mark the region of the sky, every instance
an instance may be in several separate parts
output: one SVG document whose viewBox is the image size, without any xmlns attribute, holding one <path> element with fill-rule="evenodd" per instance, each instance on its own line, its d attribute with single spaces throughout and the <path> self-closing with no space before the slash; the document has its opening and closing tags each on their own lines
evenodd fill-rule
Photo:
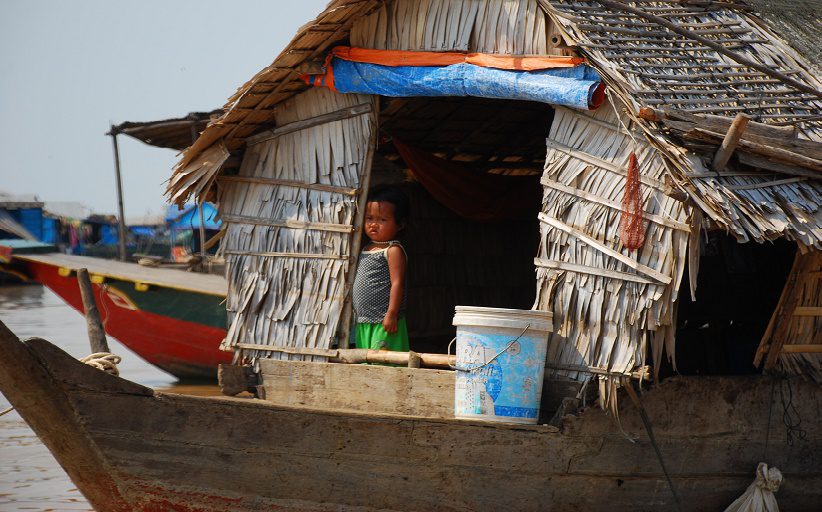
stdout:
<svg viewBox="0 0 822 512">
<path fill-rule="evenodd" d="M 98 213 L 117 214 L 117 205 L 112 138 L 105 135 L 111 126 L 127 121 L 154 121 L 222 107 L 235 90 L 275 59 L 301 26 L 321 12 L 329 0 L 138 0 L 0 0 L 0 190 L 15 194 L 36 194 L 41 201 L 79 201 Z M 118 136 L 126 219 L 164 211 L 164 184 L 177 160 L 177 151 L 149 146 L 127 136 Z"/>
</svg>

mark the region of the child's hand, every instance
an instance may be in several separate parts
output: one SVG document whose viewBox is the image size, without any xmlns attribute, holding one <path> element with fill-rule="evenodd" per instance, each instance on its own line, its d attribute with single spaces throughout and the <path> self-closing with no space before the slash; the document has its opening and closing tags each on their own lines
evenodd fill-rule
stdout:
<svg viewBox="0 0 822 512">
<path fill-rule="evenodd" d="M 384 329 L 388 334 L 392 334 L 397 332 L 398 328 L 397 323 L 398 325 L 398 320 L 397 315 L 393 315 L 389 313 L 387 313 L 384 318 L 382 325 Z"/>
</svg>

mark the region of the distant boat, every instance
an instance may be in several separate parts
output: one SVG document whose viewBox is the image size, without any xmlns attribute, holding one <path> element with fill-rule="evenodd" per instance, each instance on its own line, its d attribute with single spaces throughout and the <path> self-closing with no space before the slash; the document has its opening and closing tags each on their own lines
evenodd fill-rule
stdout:
<svg viewBox="0 0 822 512">
<path fill-rule="evenodd" d="M 147 267 L 138 264 L 58 253 L 40 254 L 23 254 L 12 252 L 9 263 L 0 263 L 0 270 L 22 276 L 47 286 L 79 312 L 84 312 L 75 272 L 81 268 L 87 268 L 91 277 L 98 305 L 106 332 L 150 363 L 181 379 L 216 379 L 217 364 L 231 361 L 232 353 L 220 351 L 219 346 L 226 333 L 226 313 L 224 303 L 228 286 L 222 276 L 171 269 Z"/>
</svg>

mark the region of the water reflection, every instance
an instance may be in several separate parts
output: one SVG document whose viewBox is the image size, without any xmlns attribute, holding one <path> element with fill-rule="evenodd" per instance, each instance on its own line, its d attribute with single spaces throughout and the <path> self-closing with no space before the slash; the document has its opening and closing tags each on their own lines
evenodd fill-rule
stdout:
<svg viewBox="0 0 822 512">
<path fill-rule="evenodd" d="M 60 511 L 93 510 L 50 453 L 19 415 L 14 411 L 0 417 L 0 506 L 1 511 L 48 510 Z M 0 318 L 19 338 L 39 337 L 48 340 L 79 359 L 89 354 L 86 323 L 82 315 L 67 305 L 49 289 L 36 285 L 0 286 Z M 169 392 L 203 395 L 219 394 L 218 387 L 187 384 L 178 386 L 174 377 L 145 362 L 110 336 L 109 345 L 112 352 L 122 356 L 123 360 L 119 366 L 122 377 L 147 386 Z M 0 412 L 10 406 L 8 402 L 0 393 Z"/>
</svg>

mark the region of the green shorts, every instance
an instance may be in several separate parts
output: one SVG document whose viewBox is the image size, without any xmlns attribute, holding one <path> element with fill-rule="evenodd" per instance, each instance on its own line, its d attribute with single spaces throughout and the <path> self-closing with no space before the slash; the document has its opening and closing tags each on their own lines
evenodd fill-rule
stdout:
<svg viewBox="0 0 822 512">
<path fill-rule="evenodd" d="M 407 329 L 406 319 L 403 317 L 398 320 L 396 333 L 388 334 L 384 329 L 382 323 L 357 323 L 355 331 L 356 341 L 356 347 L 360 348 L 376 350 L 385 349 L 395 351 L 400 351 L 407 352 L 409 349 L 409 341 Z"/>
</svg>

